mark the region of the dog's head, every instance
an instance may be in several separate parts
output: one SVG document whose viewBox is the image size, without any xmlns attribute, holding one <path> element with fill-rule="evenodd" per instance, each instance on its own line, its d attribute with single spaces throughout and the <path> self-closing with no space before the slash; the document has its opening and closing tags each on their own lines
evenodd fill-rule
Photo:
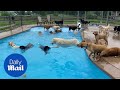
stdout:
<svg viewBox="0 0 120 90">
<path fill-rule="evenodd" d="M 88 45 L 88 44 L 84 39 L 81 43 L 77 44 L 77 46 L 83 48 L 83 47 L 87 47 Z"/>
<path fill-rule="evenodd" d="M 53 38 L 52 43 L 50 44 L 55 44 L 56 42 L 56 38 Z"/>
<path fill-rule="evenodd" d="M 49 33 L 53 34 L 53 32 L 51 30 Z"/>
<path fill-rule="evenodd" d="M 50 49 L 52 49 L 50 47 L 46 46 L 45 45 L 44 50 L 45 52 L 49 50 Z"/>
<path fill-rule="evenodd" d="M 11 47 L 14 43 L 12 41 L 8 43 Z"/>
<path fill-rule="evenodd" d="M 93 33 L 94 35 L 98 35 L 98 31 L 94 31 Z"/>
</svg>

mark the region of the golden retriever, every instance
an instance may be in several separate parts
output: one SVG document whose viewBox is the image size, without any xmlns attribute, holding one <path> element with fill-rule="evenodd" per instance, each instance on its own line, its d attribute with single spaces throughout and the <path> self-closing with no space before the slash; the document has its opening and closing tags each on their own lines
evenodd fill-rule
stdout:
<svg viewBox="0 0 120 90">
<path fill-rule="evenodd" d="M 77 45 L 77 46 L 82 48 L 85 47 L 87 48 L 85 49 L 88 49 L 91 53 L 90 52 L 89 57 L 90 57 L 93 53 L 95 58 L 95 54 L 101 53 L 103 50 L 107 48 L 106 46 L 102 45 L 98 45 L 93 43 L 89 43 L 85 41 L 82 41 L 82 42 Z"/>
<path fill-rule="evenodd" d="M 98 61 L 102 58 L 100 57 L 103 57 L 116 56 L 119 56 L 120 54 L 120 48 L 116 47 L 111 47 L 113 48 L 107 48 L 100 53 L 99 58 L 98 56 L 96 61 Z"/>
<path fill-rule="evenodd" d="M 99 28 L 99 33 L 103 33 L 107 35 L 108 37 L 109 35 L 110 24 L 107 25 L 109 26 L 101 26 L 97 27 Z"/>
<path fill-rule="evenodd" d="M 70 46 L 79 44 L 79 41 L 76 39 L 70 39 L 58 38 L 53 38 L 52 40 L 52 44 L 56 44 L 59 48 L 59 46 L 64 47 L 69 47 Z"/>
<path fill-rule="evenodd" d="M 103 39 L 99 39 L 98 41 L 98 45 L 103 45 L 107 46 L 106 43 L 107 42 Z"/>
<path fill-rule="evenodd" d="M 98 40 L 100 39 L 104 39 L 105 40 L 107 45 L 108 45 L 108 39 L 107 35 L 103 34 L 98 34 L 98 31 L 94 31 L 93 33 L 95 36 L 96 42 L 94 43 L 98 44 Z"/>
<path fill-rule="evenodd" d="M 108 48 L 104 50 L 101 52 L 100 56 L 108 57 L 109 56 L 119 56 L 120 54 L 120 48 L 116 47 L 111 47 L 113 48 Z"/>
</svg>

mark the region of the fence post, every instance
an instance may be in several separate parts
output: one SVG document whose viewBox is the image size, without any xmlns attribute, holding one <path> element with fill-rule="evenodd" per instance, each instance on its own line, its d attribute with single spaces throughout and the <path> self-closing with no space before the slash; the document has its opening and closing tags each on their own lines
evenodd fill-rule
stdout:
<svg viewBox="0 0 120 90">
<path fill-rule="evenodd" d="M 103 16 L 103 11 L 101 11 L 101 19 L 100 24 L 102 24 Z"/>
<path fill-rule="evenodd" d="M 12 36 L 12 32 L 11 21 L 11 16 L 9 16 L 9 22 L 11 34 Z"/>
<path fill-rule="evenodd" d="M 79 19 L 79 11 L 77 11 L 77 22 Z"/>
<path fill-rule="evenodd" d="M 21 17 L 21 24 L 22 30 L 23 32 L 23 28 L 22 25 L 23 25 L 22 18 L 22 14 Z"/>
<path fill-rule="evenodd" d="M 86 16 L 87 12 L 85 10 L 85 14 L 84 18 L 86 21 Z"/>
<path fill-rule="evenodd" d="M 107 16 L 106 23 L 108 26 L 109 16 L 109 11 L 107 11 Z"/>
</svg>

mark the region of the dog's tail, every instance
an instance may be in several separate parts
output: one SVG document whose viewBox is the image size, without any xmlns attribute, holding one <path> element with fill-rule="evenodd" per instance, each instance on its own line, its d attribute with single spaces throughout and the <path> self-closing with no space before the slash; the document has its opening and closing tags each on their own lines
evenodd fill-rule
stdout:
<svg viewBox="0 0 120 90">
<path fill-rule="evenodd" d="M 26 50 L 27 50 L 33 47 L 34 45 L 30 43 L 27 45 L 26 46 Z"/>
</svg>

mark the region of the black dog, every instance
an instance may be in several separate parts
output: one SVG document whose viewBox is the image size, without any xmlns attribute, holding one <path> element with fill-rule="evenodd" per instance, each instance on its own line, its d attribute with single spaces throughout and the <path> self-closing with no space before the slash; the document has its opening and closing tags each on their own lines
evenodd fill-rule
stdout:
<svg viewBox="0 0 120 90">
<path fill-rule="evenodd" d="M 89 24 L 90 22 L 91 21 L 86 21 L 82 19 L 80 19 L 80 22 L 83 24 Z"/>
<path fill-rule="evenodd" d="M 24 46 L 22 46 L 18 47 L 22 50 L 24 50 L 24 51 L 29 49 L 33 47 L 34 45 L 30 43 L 28 45 Z"/>
<path fill-rule="evenodd" d="M 119 35 L 120 31 L 120 26 L 115 26 L 114 29 L 115 34 L 117 32 Z"/>
<path fill-rule="evenodd" d="M 78 30 L 81 29 L 77 26 L 68 26 L 69 28 L 69 32 L 71 30 L 75 31 L 77 28 Z"/>
<path fill-rule="evenodd" d="M 41 45 L 38 47 L 41 48 L 45 53 L 46 55 L 48 52 L 51 48 L 49 46 L 45 46 Z"/>
<path fill-rule="evenodd" d="M 59 21 L 55 21 L 54 20 L 55 24 L 59 25 L 63 25 L 63 20 Z"/>
</svg>

